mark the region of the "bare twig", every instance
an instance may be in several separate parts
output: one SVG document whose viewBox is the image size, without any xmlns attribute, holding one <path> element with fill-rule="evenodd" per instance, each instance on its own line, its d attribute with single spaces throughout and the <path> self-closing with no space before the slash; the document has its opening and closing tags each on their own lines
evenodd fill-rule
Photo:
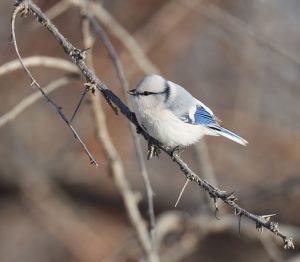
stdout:
<svg viewBox="0 0 300 262">
<path fill-rule="evenodd" d="M 28 67 L 39 66 L 51 68 L 64 70 L 69 72 L 78 73 L 79 71 L 77 67 L 72 63 L 64 59 L 45 56 L 31 56 L 33 57 L 23 58 L 23 64 Z M 4 64 L 0 66 L 0 76 L 10 73 L 14 71 L 22 68 L 22 65 L 18 59 L 15 60 L 11 61 Z"/>
<path fill-rule="evenodd" d="M 103 148 L 105 154 L 109 162 L 110 170 L 115 183 L 117 186 L 122 197 L 130 220 L 132 225 L 135 230 L 141 245 L 143 251 L 148 261 L 158 261 L 158 257 L 151 247 L 151 243 L 146 226 L 138 208 L 138 202 L 136 196 L 132 191 L 129 183 L 125 175 L 123 164 L 121 159 L 113 143 L 108 131 L 105 116 L 101 104 L 100 95 L 98 92 L 93 95 L 91 95 L 92 107 L 97 137 Z M 86 15 L 83 20 L 82 29 L 85 48 L 93 45 L 94 42 L 90 30 L 90 18 L 89 20 Z M 91 54 L 88 54 L 86 59 L 90 67 L 93 68 L 93 66 Z M 84 13 L 86 8 L 82 8 Z"/>
<path fill-rule="evenodd" d="M 190 181 L 191 180 L 187 179 L 180 193 L 176 202 L 174 206 L 177 207 L 178 204 L 185 189 L 189 181 L 190 183 Z"/>
<path fill-rule="evenodd" d="M 25 98 L 21 101 L 9 111 L 4 114 L 4 115 L 0 116 L 0 127 L 15 119 L 15 118 L 27 108 L 30 106 L 38 100 L 43 97 L 40 92 L 41 91 L 35 91 L 35 92 Z M 53 81 L 49 84 L 44 87 L 44 91 L 47 95 L 55 90 L 56 90 L 62 86 L 67 84 L 72 80 L 78 78 L 78 75 L 72 74 L 74 75 L 65 76 Z"/>
<path fill-rule="evenodd" d="M 98 166 L 97 162 L 87 148 L 85 144 L 81 139 L 77 132 L 69 122 L 63 111 L 61 107 L 60 107 L 47 95 L 39 84 L 32 75 L 28 68 L 24 63 L 18 49 L 15 32 L 15 23 L 16 15 L 20 12 L 25 15 L 26 15 L 27 11 L 26 5 L 22 3 L 16 7 L 13 13 L 12 18 L 11 24 L 12 34 L 12 38 L 16 53 L 23 68 L 32 82 L 31 85 L 35 85 L 42 94 L 46 99 L 54 108 L 56 111 L 65 122 L 72 132 L 75 138 L 77 138 L 80 143 L 80 144 L 88 156 L 91 164 Z"/>
<path fill-rule="evenodd" d="M 22 10 L 23 12 L 27 10 L 31 12 L 37 17 L 39 22 L 46 27 L 48 31 L 52 34 L 67 54 L 72 58 L 79 68 L 88 82 L 94 84 L 97 88 L 100 91 L 110 99 L 130 121 L 138 127 L 139 126 L 135 116 L 121 100 L 87 67 L 82 58 L 81 51 L 77 49 L 60 34 L 58 30 L 36 5 L 30 0 L 19 0 L 13 16 L 15 17 L 18 12 Z M 209 193 L 212 198 L 216 201 L 220 199 L 234 209 L 237 215 L 242 215 L 254 221 L 257 228 L 265 228 L 281 238 L 284 242 L 284 248 L 294 248 L 292 238 L 279 231 L 278 224 L 258 215 L 253 214 L 242 208 L 237 204 L 237 200 L 233 194 L 221 190 L 202 179 L 195 174 L 179 156 L 174 156 L 172 149 L 160 144 L 157 141 L 157 146 L 169 155 L 178 166 L 186 177 L 188 179 L 196 183 Z M 141 132 L 145 139 L 149 140 L 150 138 L 148 134 L 142 131 Z"/>
<path fill-rule="evenodd" d="M 153 192 L 149 178 L 146 168 L 145 161 L 143 157 L 141 145 L 135 129 L 133 125 L 129 124 L 131 133 L 133 138 L 136 152 L 139 166 L 146 190 L 148 205 L 148 212 L 149 216 L 152 245 L 154 248 L 155 244 L 154 242 L 155 236 L 155 215 L 153 201 Z M 109 55 L 115 67 L 118 77 L 120 81 L 127 105 L 128 104 L 132 103 L 127 93 L 128 89 L 128 83 L 120 60 L 115 49 L 112 44 L 107 35 L 100 25 L 92 16 L 86 15 L 92 27 L 97 35 L 101 40 L 107 49 Z"/>
<path fill-rule="evenodd" d="M 90 87 L 88 86 L 86 86 L 83 91 L 78 103 L 71 118 L 69 122 L 71 124 L 73 121 L 83 101 L 85 97 L 90 89 Z"/>
</svg>

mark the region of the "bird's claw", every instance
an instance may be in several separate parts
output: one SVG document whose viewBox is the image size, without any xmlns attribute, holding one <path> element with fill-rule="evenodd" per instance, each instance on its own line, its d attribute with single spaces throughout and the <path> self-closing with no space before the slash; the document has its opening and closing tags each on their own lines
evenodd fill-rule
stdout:
<svg viewBox="0 0 300 262">
<path fill-rule="evenodd" d="M 161 152 L 159 148 L 154 142 L 150 140 L 149 142 L 148 140 L 148 152 L 147 159 L 149 160 L 154 156 L 155 156 L 159 158 L 159 155 Z"/>
<path fill-rule="evenodd" d="M 143 131 L 143 129 L 139 126 L 136 127 L 136 132 L 137 134 L 141 134 Z M 148 145 L 148 147 L 149 147 L 149 146 Z"/>
</svg>

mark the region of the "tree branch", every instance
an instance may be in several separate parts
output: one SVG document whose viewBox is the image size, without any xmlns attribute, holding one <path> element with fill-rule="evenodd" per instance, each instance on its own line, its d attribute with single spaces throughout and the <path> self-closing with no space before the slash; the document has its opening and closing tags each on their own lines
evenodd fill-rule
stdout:
<svg viewBox="0 0 300 262">
<path fill-rule="evenodd" d="M 54 37 L 68 55 L 72 58 L 79 68 L 88 82 L 94 85 L 117 106 L 120 110 L 135 126 L 139 126 L 135 115 L 128 108 L 85 64 L 82 56 L 82 52 L 74 47 L 71 43 L 66 40 L 64 36 L 60 34 L 58 30 L 36 5 L 30 0 L 19 0 L 16 2 L 17 8 L 14 13 L 14 17 L 21 10 L 26 13 L 28 10 L 34 14 L 40 23 L 46 27 L 47 29 Z M 291 237 L 285 235 L 279 231 L 277 223 L 271 222 L 269 216 L 260 216 L 253 214 L 242 208 L 236 203 L 237 200 L 233 194 L 221 190 L 202 179 L 195 174 L 179 156 L 173 156 L 171 149 L 158 143 L 159 148 L 168 154 L 179 167 L 186 177 L 188 179 L 196 183 L 209 193 L 212 198 L 216 201 L 220 199 L 234 209 L 236 215 L 242 216 L 242 215 L 254 221 L 258 229 L 265 228 L 283 239 L 285 248 L 294 248 L 293 242 Z M 150 136 L 142 131 L 141 133 L 147 141 L 150 137 Z"/>
<path fill-rule="evenodd" d="M 155 237 L 155 216 L 153 200 L 153 192 L 149 178 L 145 163 L 139 138 L 136 133 L 136 131 L 133 125 L 129 124 L 130 130 L 133 138 L 135 149 L 140 170 L 144 183 L 146 190 L 148 206 L 148 212 L 150 224 L 150 229 L 152 244 L 153 248 L 155 245 L 154 241 Z M 88 20 L 96 34 L 101 40 L 106 48 L 111 59 L 115 67 L 118 77 L 120 81 L 124 96 L 127 104 L 130 104 L 131 102 L 127 93 L 128 89 L 128 83 L 126 79 L 124 71 L 120 60 L 114 47 L 109 39 L 107 35 L 96 19 L 91 16 L 87 14 L 86 16 Z"/>
<path fill-rule="evenodd" d="M 138 201 L 135 193 L 131 189 L 130 185 L 126 177 L 123 164 L 121 159 L 113 143 L 107 127 L 106 120 L 102 107 L 100 98 L 99 97 L 100 93 L 91 94 L 91 108 L 93 113 L 97 138 L 102 146 L 105 154 L 109 162 L 110 170 L 113 179 L 121 195 L 131 223 L 136 232 L 139 241 L 146 258 L 150 262 L 158 261 L 158 256 L 154 251 L 151 244 L 151 240 L 147 231 L 147 229 L 141 214 L 138 208 Z M 82 21 L 82 26 L 83 40 L 85 48 L 93 46 L 94 40 L 91 34 L 90 25 L 91 22 L 87 14 L 85 14 Z M 89 53 L 86 58 L 87 62 L 90 68 L 93 68 L 93 63 L 91 53 Z M 84 6 L 81 11 L 86 13 L 86 6 Z M 118 66 L 119 72 L 122 72 L 122 68 Z M 122 75 L 124 81 L 126 81 L 123 73 Z M 88 2 L 86 2 L 87 6 Z"/>
</svg>

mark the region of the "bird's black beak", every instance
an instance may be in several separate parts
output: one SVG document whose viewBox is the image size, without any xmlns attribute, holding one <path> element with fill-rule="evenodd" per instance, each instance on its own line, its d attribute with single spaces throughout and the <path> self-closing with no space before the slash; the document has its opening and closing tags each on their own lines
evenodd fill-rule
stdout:
<svg viewBox="0 0 300 262">
<path fill-rule="evenodd" d="M 132 90 L 126 92 L 130 95 L 135 96 L 139 95 L 138 94 L 138 93 L 136 89 L 132 89 Z"/>
</svg>

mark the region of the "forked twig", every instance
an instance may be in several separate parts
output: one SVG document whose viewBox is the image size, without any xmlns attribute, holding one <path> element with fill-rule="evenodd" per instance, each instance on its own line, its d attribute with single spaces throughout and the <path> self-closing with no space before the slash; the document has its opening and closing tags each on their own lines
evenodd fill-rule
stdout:
<svg viewBox="0 0 300 262">
<path fill-rule="evenodd" d="M 18 58 L 23 68 L 32 82 L 31 85 L 35 85 L 42 94 L 46 99 L 48 103 L 49 103 L 53 106 L 56 111 L 65 122 L 72 132 L 75 138 L 77 138 L 80 143 L 80 144 L 88 156 L 91 164 L 98 166 L 97 162 L 96 161 L 80 137 L 77 132 L 69 122 L 61 107 L 58 106 L 47 94 L 35 79 L 28 68 L 23 62 L 21 55 L 20 55 L 16 39 L 15 30 L 15 23 L 16 15 L 20 12 L 26 15 L 27 9 L 25 5 L 23 4 L 19 4 L 21 5 L 17 5 L 13 13 L 11 23 L 12 35 L 12 39 L 15 50 Z"/>
</svg>

